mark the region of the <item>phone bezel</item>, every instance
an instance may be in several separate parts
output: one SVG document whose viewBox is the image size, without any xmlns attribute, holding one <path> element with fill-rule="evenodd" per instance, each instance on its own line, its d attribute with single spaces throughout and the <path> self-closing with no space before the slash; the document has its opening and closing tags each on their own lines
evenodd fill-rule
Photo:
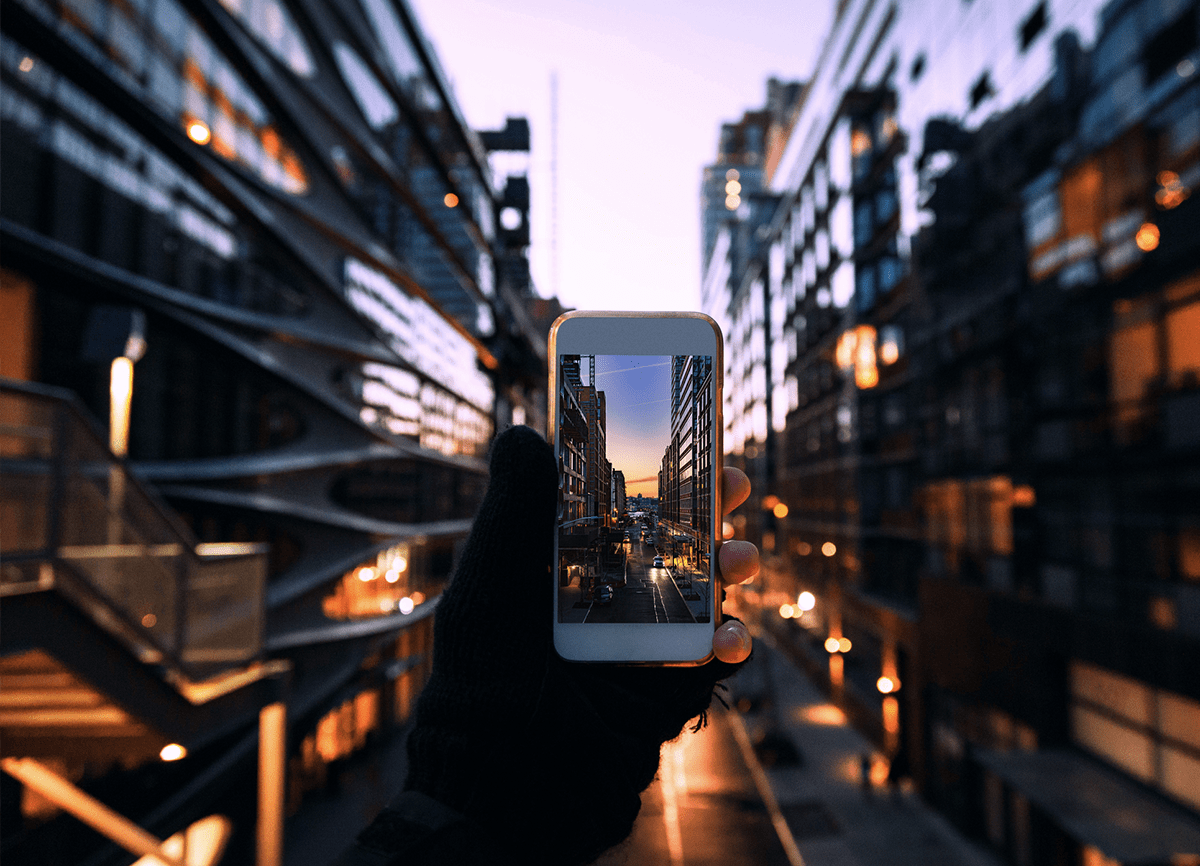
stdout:
<svg viewBox="0 0 1200 866">
<path fill-rule="evenodd" d="M 719 574 L 715 563 L 720 539 L 723 418 L 722 414 L 723 340 L 718 324 L 705 314 L 686 312 L 644 312 L 574 311 L 559 317 L 551 327 L 548 349 L 549 378 L 548 437 L 553 444 L 556 463 L 560 458 L 557 398 L 560 354 L 640 355 L 710 355 L 713 359 L 713 426 L 711 558 L 713 573 L 709 582 L 711 622 L 690 624 L 622 623 L 559 623 L 557 567 L 552 567 L 552 611 L 555 650 L 564 658 L 572 661 L 667 665 L 699 665 L 712 657 L 712 634 L 720 620 Z M 554 563 L 558 562 L 558 531 L 556 518 L 554 530 Z"/>
</svg>

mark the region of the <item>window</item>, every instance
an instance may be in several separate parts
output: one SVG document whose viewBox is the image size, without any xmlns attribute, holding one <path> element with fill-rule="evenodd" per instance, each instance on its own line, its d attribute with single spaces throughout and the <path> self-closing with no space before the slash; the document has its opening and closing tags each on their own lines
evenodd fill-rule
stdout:
<svg viewBox="0 0 1200 866">
<path fill-rule="evenodd" d="M 993 86 L 990 80 L 990 75 L 988 71 L 984 71 L 972 86 L 969 95 L 969 103 L 972 110 L 978 107 L 982 102 L 995 93 Z"/>
<path fill-rule="evenodd" d="M 910 78 L 913 83 L 917 82 L 922 76 L 925 69 L 926 59 L 924 52 L 920 52 L 914 59 L 911 65 L 910 72 Z"/>
<path fill-rule="evenodd" d="M 1194 7 L 1166 26 L 1146 44 L 1142 51 L 1142 62 L 1145 72 L 1146 84 L 1150 85 L 1175 67 L 1197 48 L 1197 11 Z"/>
<path fill-rule="evenodd" d="M 1032 43 L 1045 28 L 1048 22 L 1046 3 L 1042 2 L 1034 9 L 1021 25 L 1019 35 L 1020 48 L 1022 52 L 1026 51 Z"/>
</svg>

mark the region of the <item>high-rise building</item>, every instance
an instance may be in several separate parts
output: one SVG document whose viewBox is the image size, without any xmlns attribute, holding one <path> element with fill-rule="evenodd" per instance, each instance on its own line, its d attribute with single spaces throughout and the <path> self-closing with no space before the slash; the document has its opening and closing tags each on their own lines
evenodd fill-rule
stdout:
<svg viewBox="0 0 1200 866">
<path fill-rule="evenodd" d="M 284 795 L 294 811 L 334 764 L 407 718 L 428 671 L 433 603 L 450 572 L 486 482 L 485 452 L 497 424 L 544 421 L 545 325 L 528 278 L 528 185 L 522 176 L 494 189 L 488 150 L 528 150 L 528 125 L 518 119 L 482 137 L 466 125 L 436 58 L 405 0 L 87 3 L 18 0 L 5 6 L 0 48 L 2 138 L 0 391 L 3 529 L 0 748 L 6 758 L 35 758 L 162 838 L 218 809 L 233 819 L 230 860 L 248 861 L 255 844 L 256 801 L 267 798 L 259 843 L 277 843 Z M 4 775 L 4 859 L 110 862 L 122 855 Z M 256 750 L 277 770 L 256 780 Z"/>
<path fill-rule="evenodd" d="M 754 242 L 742 256 L 718 237 L 705 277 L 706 305 L 727 329 L 726 451 L 749 470 L 757 488 L 738 532 L 761 543 L 767 589 L 789 596 L 812 590 L 819 603 L 797 619 L 763 609 L 763 621 L 810 669 L 846 711 L 952 820 L 1015 863 L 1167 861 L 1200 845 L 1200 687 L 1187 662 L 1200 651 L 1200 578 L 1196 570 L 1198 444 L 1195 438 L 1199 253 L 1193 190 L 1200 177 L 1200 27 L 1196 3 L 1037 3 L 1024 8 L 978 2 L 842 3 L 773 175 L 763 215 L 748 214 Z"/>
</svg>

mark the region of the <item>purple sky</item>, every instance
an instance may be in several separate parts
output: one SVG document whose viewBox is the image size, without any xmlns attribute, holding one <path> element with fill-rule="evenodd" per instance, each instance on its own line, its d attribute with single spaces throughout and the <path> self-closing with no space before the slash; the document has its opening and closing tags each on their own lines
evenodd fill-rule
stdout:
<svg viewBox="0 0 1200 866">
<path fill-rule="evenodd" d="M 764 0 L 739 4 L 693 0 L 410 0 L 453 85 L 468 122 L 476 128 L 500 128 L 506 114 L 528 116 L 533 130 L 533 152 L 528 162 L 533 198 L 531 260 L 537 288 L 545 296 L 556 292 L 567 306 L 596 309 L 697 309 L 699 300 L 699 188 L 702 165 L 714 161 L 720 124 L 764 103 L 766 77 L 807 78 L 828 28 L 833 1 Z M 557 70 L 559 85 L 558 231 L 557 282 L 551 254 L 550 71 Z"/>
<path fill-rule="evenodd" d="M 666 356 L 598 355 L 596 359 L 596 376 L 598 388 L 605 393 L 607 457 L 615 469 L 625 474 L 627 496 L 640 495 L 658 497 L 657 476 L 666 447 L 670 440 L 670 404 L 671 358 Z M 588 366 L 585 355 L 582 366 L 586 385 Z"/>
</svg>

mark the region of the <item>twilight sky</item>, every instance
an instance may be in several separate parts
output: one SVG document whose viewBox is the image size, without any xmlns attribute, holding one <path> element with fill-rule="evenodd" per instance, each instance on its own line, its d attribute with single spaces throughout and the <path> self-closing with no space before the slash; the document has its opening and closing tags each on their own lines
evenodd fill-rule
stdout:
<svg viewBox="0 0 1200 866">
<path fill-rule="evenodd" d="M 742 4 L 694 0 L 409 0 L 453 86 L 468 123 L 479 129 L 501 128 L 506 115 L 527 115 L 532 126 L 533 152 L 527 160 L 533 197 L 531 259 L 536 286 L 543 297 L 557 293 L 566 306 L 597 309 L 698 309 L 699 300 L 699 192 L 702 166 L 714 161 L 720 125 L 764 104 L 766 78 L 803 79 L 809 75 L 829 26 L 834 0 L 752 0 Z M 552 267 L 550 72 L 558 76 L 558 267 Z"/>
<path fill-rule="evenodd" d="M 626 496 L 638 495 L 658 497 L 657 475 L 670 437 L 671 356 L 599 355 L 595 357 L 597 388 L 605 393 L 607 459 L 626 476 Z M 583 384 L 588 384 L 588 356 L 582 356 Z"/>
</svg>

